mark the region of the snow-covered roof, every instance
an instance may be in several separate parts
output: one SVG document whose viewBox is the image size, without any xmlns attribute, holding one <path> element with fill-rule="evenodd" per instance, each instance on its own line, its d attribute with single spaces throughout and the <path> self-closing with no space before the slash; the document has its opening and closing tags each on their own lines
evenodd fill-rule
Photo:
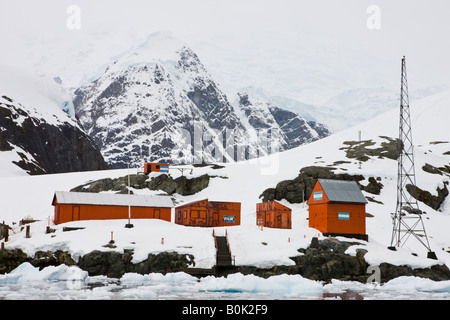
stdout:
<svg viewBox="0 0 450 320">
<path fill-rule="evenodd" d="M 105 205 L 126 206 L 130 205 L 136 207 L 173 207 L 173 202 L 169 196 L 143 195 L 114 194 L 102 193 L 71 192 L 70 192 L 58 191 L 54 194 L 53 205 L 56 199 L 57 202 L 61 204 L 77 204 L 100 205 Z"/>
<path fill-rule="evenodd" d="M 323 189 L 330 202 L 339 202 L 362 203 L 368 203 L 361 191 L 356 182 L 354 181 L 333 180 L 329 179 L 319 179 L 319 182 Z"/>
</svg>

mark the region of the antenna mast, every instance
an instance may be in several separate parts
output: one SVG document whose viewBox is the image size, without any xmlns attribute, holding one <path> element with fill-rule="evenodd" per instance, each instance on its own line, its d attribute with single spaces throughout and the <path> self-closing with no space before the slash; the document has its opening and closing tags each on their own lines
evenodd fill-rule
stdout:
<svg viewBox="0 0 450 320">
<path fill-rule="evenodd" d="M 402 247 L 412 234 L 428 251 L 428 258 L 436 259 L 436 255 L 431 250 L 422 217 L 423 212 L 419 209 L 418 202 L 407 190 L 407 186 L 416 187 L 416 182 L 412 136 L 407 77 L 405 56 L 403 56 L 402 63 L 401 89 L 400 100 L 399 150 L 398 167 L 397 192 L 397 201 L 396 210 L 393 219 L 393 229 L 390 249 L 395 251 L 395 247 Z"/>
</svg>

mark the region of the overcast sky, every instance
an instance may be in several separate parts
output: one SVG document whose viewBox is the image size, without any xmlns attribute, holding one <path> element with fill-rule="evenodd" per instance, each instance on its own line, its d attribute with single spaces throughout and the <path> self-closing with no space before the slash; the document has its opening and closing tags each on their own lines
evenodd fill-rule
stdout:
<svg viewBox="0 0 450 320">
<path fill-rule="evenodd" d="M 449 83 L 450 63 L 447 59 L 450 55 L 450 0 L 369 0 L 232 0 L 166 0 L 162 1 L 144 0 L 89 0 L 42 0 L 36 1 L 26 0 L 0 0 L 0 40 L 2 44 L 0 55 L 3 63 L 15 63 L 9 59 L 20 61 L 20 52 L 13 53 L 19 43 L 25 44 L 20 50 L 27 50 L 25 39 L 44 42 L 60 37 L 70 42 L 71 38 L 99 32 L 127 32 L 136 37 L 158 31 L 169 30 L 202 53 L 202 48 L 210 47 L 204 54 L 214 55 L 211 46 L 234 48 L 232 53 L 239 56 L 239 45 L 252 39 L 254 50 L 263 50 L 272 42 L 287 51 L 298 50 L 295 42 L 304 39 L 305 35 L 312 34 L 322 47 L 334 41 L 333 46 L 340 46 L 340 41 L 356 45 L 362 50 L 384 59 L 397 69 L 402 55 L 407 54 L 411 73 L 425 82 Z M 76 5 L 80 10 L 80 29 L 73 30 L 67 29 L 67 22 L 71 15 L 66 11 L 70 5 Z M 373 16 L 373 11 L 367 11 L 372 4 L 379 8 L 379 29 L 369 30 L 367 23 Z M 118 46 L 121 38 L 113 38 L 111 45 Z M 217 59 L 227 59 L 227 55 L 217 52 Z M 204 58 L 210 64 L 215 57 L 209 56 Z M 283 43 L 276 39 L 287 39 Z"/>
</svg>

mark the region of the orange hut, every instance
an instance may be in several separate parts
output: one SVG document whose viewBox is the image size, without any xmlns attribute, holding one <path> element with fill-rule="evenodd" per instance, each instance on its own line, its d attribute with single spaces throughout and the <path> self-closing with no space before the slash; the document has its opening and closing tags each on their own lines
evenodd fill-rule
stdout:
<svg viewBox="0 0 450 320">
<path fill-rule="evenodd" d="M 175 223 L 180 225 L 204 227 L 209 227 L 232 226 L 240 225 L 241 207 L 241 203 L 237 202 L 226 202 L 210 201 L 206 199 L 179 206 L 175 208 Z"/>
<path fill-rule="evenodd" d="M 368 240 L 368 236 L 366 233 L 365 213 L 365 208 L 367 201 L 355 181 L 347 181 L 324 179 L 319 179 L 316 184 L 307 202 L 309 206 L 309 226 L 320 231 L 326 236 L 344 236 Z"/>
<path fill-rule="evenodd" d="M 168 173 L 169 171 L 169 164 L 159 163 L 144 163 L 144 174 L 148 174 L 152 172 L 159 172 Z"/>
<path fill-rule="evenodd" d="M 256 221 L 258 226 L 274 228 L 291 229 L 291 209 L 275 201 L 270 202 L 256 203 Z"/>
<path fill-rule="evenodd" d="M 128 219 L 130 208 L 131 219 L 160 219 L 171 222 L 171 210 L 173 203 L 169 196 L 164 196 L 135 195 L 119 194 L 91 193 L 79 192 L 63 192 L 57 191 L 54 195 L 52 204 L 55 208 L 54 219 L 55 224 L 81 220 L 98 220 L 121 219 Z"/>
</svg>

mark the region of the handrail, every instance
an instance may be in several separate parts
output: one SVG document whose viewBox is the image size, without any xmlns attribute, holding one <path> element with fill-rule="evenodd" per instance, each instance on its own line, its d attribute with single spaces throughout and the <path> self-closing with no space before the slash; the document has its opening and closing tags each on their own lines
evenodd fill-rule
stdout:
<svg viewBox="0 0 450 320">
<path fill-rule="evenodd" d="M 231 256 L 231 251 L 229 243 L 228 233 L 227 232 L 227 228 L 226 231 L 226 237 L 228 250 L 230 253 Z"/>
<path fill-rule="evenodd" d="M 216 253 L 217 256 L 218 250 L 217 239 L 214 228 L 213 230 L 213 235 L 215 243 Z"/>
</svg>

